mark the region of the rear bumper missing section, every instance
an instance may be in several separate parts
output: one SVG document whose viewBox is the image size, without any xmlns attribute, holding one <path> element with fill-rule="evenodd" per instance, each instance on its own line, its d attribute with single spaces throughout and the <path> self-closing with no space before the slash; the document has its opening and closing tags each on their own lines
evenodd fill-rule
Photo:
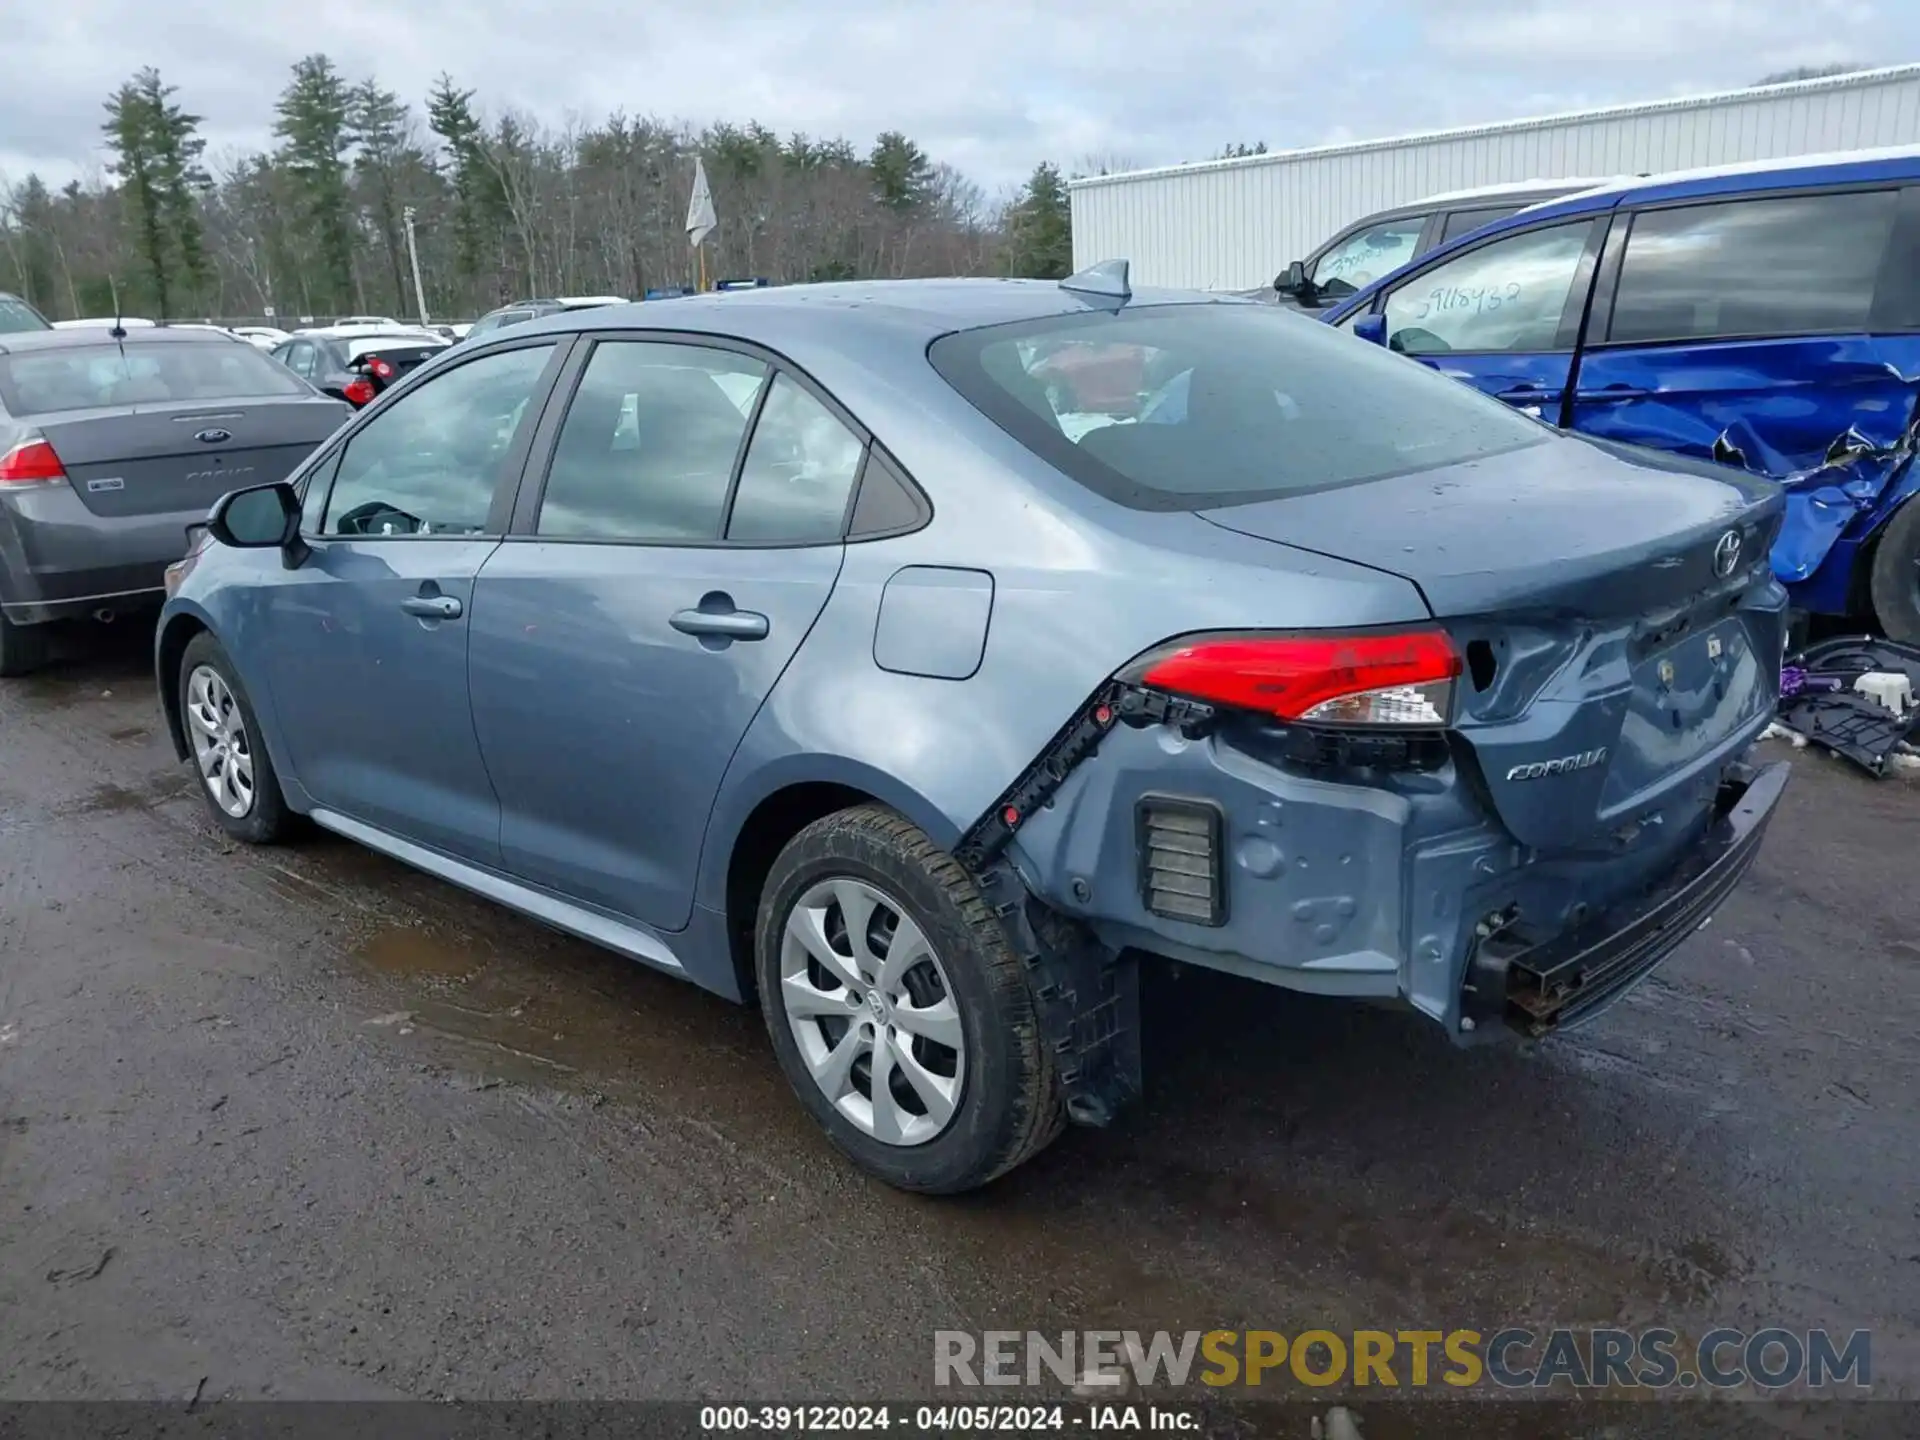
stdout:
<svg viewBox="0 0 1920 1440">
<path fill-rule="evenodd" d="M 1617 905 L 1575 929 L 1535 944 L 1497 927 L 1477 942 L 1468 964 L 1462 999 L 1463 1028 L 1477 1028 L 1495 1020 L 1533 1039 L 1591 1018 L 1627 991 L 1713 915 L 1753 863 L 1768 824 L 1784 791 L 1790 767 L 1784 761 L 1759 768 L 1733 766 L 1723 778 L 1705 834 L 1657 888 Z"/>
</svg>

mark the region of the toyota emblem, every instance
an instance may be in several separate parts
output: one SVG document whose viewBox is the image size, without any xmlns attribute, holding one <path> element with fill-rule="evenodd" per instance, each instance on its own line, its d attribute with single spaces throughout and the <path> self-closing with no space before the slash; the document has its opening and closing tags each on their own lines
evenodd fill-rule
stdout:
<svg viewBox="0 0 1920 1440">
<path fill-rule="evenodd" d="M 1730 576 L 1738 565 L 1741 551 L 1741 539 L 1737 531 L 1727 531 L 1717 542 L 1713 552 L 1713 565 L 1716 576 L 1724 578 Z"/>
</svg>

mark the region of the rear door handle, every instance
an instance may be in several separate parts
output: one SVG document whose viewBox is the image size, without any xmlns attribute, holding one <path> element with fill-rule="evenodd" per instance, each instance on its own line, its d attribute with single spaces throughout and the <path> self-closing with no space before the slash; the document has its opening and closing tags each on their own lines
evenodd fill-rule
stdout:
<svg viewBox="0 0 1920 1440">
<path fill-rule="evenodd" d="M 684 609 L 674 613 L 668 622 L 676 631 L 693 636 L 717 637 L 735 640 L 758 640 L 766 638 L 770 631 L 768 616 L 754 612 L 736 611 L 715 612 L 697 609 Z"/>
<path fill-rule="evenodd" d="M 461 601 L 454 596 L 442 595 L 424 596 L 411 596 L 402 600 L 401 608 L 408 613 L 422 618 L 437 619 L 451 619 L 460 617 L 463 609 Z"/>
<path fill-rule="evenodd" d="M 1510 403 L 1535 403 L 1542 402 L 1554 397 L 1557 392 L 1543 386 L 1527 384 L 1495 393 L 1495 398 Z"/>
<path fill-rule="evenodd" d="M 1610 385 L 1598 389 L 1577 391 L 1575 397 L 1577 401 L 1619 401 L 1646 398 L 1653 393 L 1647 389 L 1622 385 Z"/>
</svg>

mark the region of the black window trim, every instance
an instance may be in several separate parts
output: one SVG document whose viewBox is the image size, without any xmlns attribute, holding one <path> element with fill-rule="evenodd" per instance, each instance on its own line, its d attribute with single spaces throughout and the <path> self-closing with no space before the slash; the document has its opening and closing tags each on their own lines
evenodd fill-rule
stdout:
<svg viewBox="0 0 1920 1440">
<path fill-rule="evenodd" d="M 1618 242 L 1615 252 L 1608 255 L 1603 310 L 1597 293 L 1583 350 L 1624 350 L 1776 340 L 1814 339 L 1839 333 L 1829 327 L 1815 330 L 1620 340 L 1610 339 L 1620 277 L 1635 218 L 1644 213 L 1855 193 L 1895 192 L 1895 214 L 1887 249 L 1878 268 L 1865 331 L 1872 333 L 1920 331 L 1920 310 L 1906 325 L 1883 325 L 1883 288 L 1888 284 L 1890 267 L 1901 253 L 1901 239 L 1920 234 L 1920 227 L 1911 227 L 1912 195 L 1920 194 L 1920 186 L 1897 180 L 1880 179 L 1805 186 L 1741 190 L 1674 198 L 1619 207 Z"/>
<path fill-rule="evenodd" d="M 921 518 L 911 526 L 852 538 L 848 531 L 876 440 L 870 428 L 807 372 L 773 348 L 736 336 L 698 331 L 626 328 L 577 331 L 575 354 L 557 380 L 527 459 L 503 541 L 551 544 L 701 549 L 790 550 L 835 546 L 891 538 L 923 528 L 932 519 L 932 508 L 922 488 L 889 452 L 889 460 L 914 497 Z M 766 365 L 767 375 L 749 415 L 736 452 L 716 535 L 702 539 L 675 537 L 556 536 L 539 534 L 537 527 L 560 431 L 593 353 L 604 343 L 678 344 L 742 355 Z M 776 379 L 784 373 L 852 432 L 862 449 L 836 536 L 813 540 L 741 540 L 726 537 L 745 462 L 765 404 Z"/>
<path fill-rule="evenodd" d="M 290 480 L 305 507 L 307 484 L 314 475 L 327 473 L 328 492 L 319 511 L 322 527 L 331 506 L 331 493 L 338 474 L 338 460 L 366 425 L 418 388 L 477 361 L 509 351 L 545 346 L 554 350 L 536 379 L 528 400 L 539 404 L 539 413 L 531 426 L 524 415 L 495 485 L 484 532 L 465 535 L 442 534 L 338 535 L 302 530 L 302 537 L 314 546 L 365 542 L 441 542 L 504 538 L 514 498 L 520 488 L 534 435 L 551 407 L 557 379 L 575 348 L 571 334 L 512 337 L 473 351 L 415 383 L 418 369 L 389 394 L 388 404 L 361 409 L 329 443 L 309 457 Z"/>
<path fill-rule="evenodd" d="M 1553 345 L 1546 349 L 1517 351 L 1510 347 L 1462 349 L 1417 353 L 1394 351 L 1421 360 L 1455 356 L 1488 356 L 1508 354 L 1559 354 L 1576 352 L 1591 297 L 1594 277 L 1610 227 L 1612 207 L 1569 215 L 1548 216 L 1537 223 L 1506 230 L 1465 249 L 1459 250 L 1412 274 L 1391 288 L 1382 288 L 1364 310 L 1346 318 L 1353 320 L 1361 313 L 1383 315 L 1386 299 L 1438 270 L 1489 247 L 1526 235 L 1582 224 L 1590 226 L 1586 244 L 1577 262 L 1569 292 L 1556 328 Z"/>
</svg>

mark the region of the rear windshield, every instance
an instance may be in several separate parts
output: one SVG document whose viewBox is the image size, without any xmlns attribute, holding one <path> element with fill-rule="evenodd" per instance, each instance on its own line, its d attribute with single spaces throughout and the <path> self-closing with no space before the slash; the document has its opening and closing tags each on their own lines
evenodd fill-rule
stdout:
<svg viewBox="0 0 1920 1440">
<path fill-rule="evenodd" d="M 239 342 L 156 342 L 125 346 L 109 343 L 0 355 L 0 400 L 15 417 L 84 409 L 305 393 L 306 387 L 293 373 L 249 344 Z"/>
<path fill-rule="evenodd" d="M 1422 365 L 1311 319 L 1259 304 L 1145 306 L 958 332 L 934 342 L 929 357 L 943 378 L 1013 437 L 1076 481 L 1124 505 L 1147 510 L 1205 508 L 1372 480 L 1467 461 L 1545 441 L 1543 426 Z"/>
<path fill-rule="evenodd" d="M 30 305 L 13 296 L 0 294 L 0 333 L 14 333 L 32 331 L 43 331 L 52 328 Z"/>
</svg>

